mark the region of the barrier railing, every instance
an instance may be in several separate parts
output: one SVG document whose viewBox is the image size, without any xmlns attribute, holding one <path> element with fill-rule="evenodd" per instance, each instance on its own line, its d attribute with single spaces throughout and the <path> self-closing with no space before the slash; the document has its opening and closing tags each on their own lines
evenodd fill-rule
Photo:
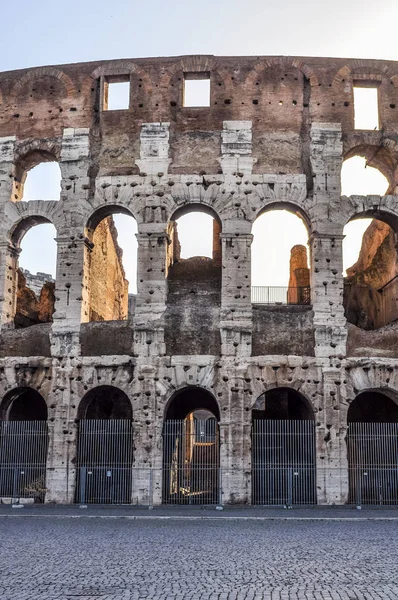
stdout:
<svg viewBox="0 0 398 600">
<path fill-rule="evenodd" d="M 255 304 L 267 304 L 304 305 L 310 305 L 310 287 L 268 286 L 252 286 L 251 291 L 251 301 Z"/>
</svg>

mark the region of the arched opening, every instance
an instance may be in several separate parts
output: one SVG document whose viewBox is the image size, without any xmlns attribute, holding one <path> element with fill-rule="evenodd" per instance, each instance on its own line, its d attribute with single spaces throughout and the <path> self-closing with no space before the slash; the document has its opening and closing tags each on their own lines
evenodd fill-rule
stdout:
<svg viewBox="0 0 398 600">
<path fill-rule="evenodd" d="M 35 502 L 44 502 L 46 491 L 46 468 L 48 445 L 47 412 L 46 402 L 39 392 L 29 387 L 21 387 L 9 391 L 4 397 L 0 406 L 0 494 L 2 498 L 9 498 L 16 503 L 21 498 L 28 498 Z"/>
<path fill-rule="evenodd" d="M 62 177 L 60 167 L 55 155 L 51 152 L 46 150 L 33 150 L 18 160 L 15 171 L 14 185 L 12 201 L 24 201 L 39 200 L 58 201 L 60 198 Z"/>
<path fill-rule="evenodd" d="M 348 463 L 349 471 L 349 502 L 359 505 L 364 504 L 398 504 L 398 407 L 396 394 L 388 393 L 377 390 L 370 390 L 361 393 L 351 402 L 347 416 L 348 429 L 347 438 Z"/>
<path fill-rule="evenodd" d="M 166 259 L 167 293 L 167 305 L 165 331 L 166 353 L 171 354 L 219 354 L 221 345 L 219 324 L 221 299 L 221 223 L 216 213 L 208 207 L 192 204 L 176 211 L 168 225 L 169 244 Z"/>
<path fill-rule="evenodd" d="M 395 224 L 387 215 L 379 214 L 377 208 L 369 213 L 364 213 L 347 224 L 344 229 L 343 253 L 344 283 L 344 301 L 345 315 L 349 323 L 366 330 L 374 330 L 390 323 L 398 318 L 395 299 L 398 292 L 398 269 L 397 265 Z M 383 196 L 387 191 L 390 183 L 381 172 L 374 168 L 367 166 L 366 159 L 355 156 L 344 162 L 342 170 L 342 191 L 344 195 L 360 194 L 365 195 L 377 194 Z"/>
<path fill-rule="evenodd" d="M 264 393 L 257 400 L 252 411 L 252 504 L 289 506 L 316 503 L 316 465 L 315 426 L 313 410 L 304 396 L 291 388 L 275 388 Z"/>
<path fill-rule="evenodd" d="M 130 400 L 126 394 L 117 387 L 105 385 L 91 389 L 81 400 L 78 411 L 77 475 L 76 500 L 82 504 L 90 503 L 99 504 L 126 504 L 131 503 L 133 451 L 132 408 Z"/>
<path fill-rule="evenodd" d="M 52 322 L 55 309 L 55 281 L 57 256 L 56 231 L 55 226 L 48 222 L 43 222 L 36 225 L 27 224 L 26 232 L 21 230 L 22 237 L 14 236 L 16 246 L 20 251 L 19 258 L 17 253 L 15 268 L 16 280 L 16 307 L 14 320 L 15 328 L 23 328 L 38 324 Z"/>
<path fill-rule="evenodd" d="M 87 229 L 87 236 L 91 244 L 91 249 L 87 268 L 89 272 L 89 298 L 88 321 L 97 321 L 124 320 L 134 315 L 137 289 L 137 222 L 130 212 L 120 206 L 102 207 L 90 218 Z"/>
<path fill-rule="evenodd" d="M 189 387 L 178 391 L 169 402 L 166 412 L 163 433 L 163 503 L 168 504 L 215 504 L 219 502 L 219 427 L 218 422 L 220 417 L 218 405 L 213 395 L 204 389 L 196 387 Z"/>
<path fill-rule="evenodd" d="M 252 227 L 253 240 L 251 248 L 252 288 L 252 302 L 258 304 L 310 304 L 310 274 L 307 249 L 308 241 L 308 230 L 303 217 L 297 210 L 294 215 L 292 207 L 284 206 L 268 209 L 257 217 Z"/>
</svg>

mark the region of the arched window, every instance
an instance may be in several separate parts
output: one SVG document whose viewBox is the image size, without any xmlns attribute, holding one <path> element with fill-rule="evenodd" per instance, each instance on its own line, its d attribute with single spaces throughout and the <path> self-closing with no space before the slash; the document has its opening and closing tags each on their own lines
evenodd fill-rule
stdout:
<svg viewBox="0 0 398 600">
<path fill-rule="evenodd" d="M 343 255 L 343 263 L 345 280 L 344 295 L 345 314 L 348 321 L 361 328 L 370 330 L 379 328 L 395 320 L 398 316 L 393 299 L 396 294 L 396 277 L 398 273 L 396 265 L 396 233 L 388 223 L 389 219 L 384 217 L 371 219 L 365 213 L 362 218 L 357 218 L 349 222 L 344 228 Z M 366 165 L 366 160 L 357 155 L 345 161 L 342 170 L 342 195 L 385 195 L 389 186 L 388 180 L 380 171 Z"/>
<path fill-rule="evenodd" d="M 252 417 L 252 504 L 271 504 L 290 506 L 296 504 L 316 504 L 316 481 L 315 426 L 313 410 L 304 396 L 295 390 L 288 388 L 276 388 L 266 392 L 258 398 L 253 408 Z"/>
<path fill-rule="evenodd" d="M 114 386 L 104 385 L 92 389 L 82 398 L 78 410 L 78 423 L 79 421 L 77 452 L 77 474 L 76 501 L 82 504 L 88 503 L 113 504 L 130 503 L 132 491 L 133 439 L 132 424 L 132 409 L 131 402 L 126 393 Z"/>
<path fill-rule="evenodd" d="M 0 406 L 1 411 L 0 430 L 0 463 L 1 467 L 0 488 L 1 497 L 7 497 L 16 502 L 20 498 L 30 498 L 37 502 L 44 502 L 46 490 L 46 470 L 48 443 L 47 416 L 47 404 L 39 392 L 29 387 L 21 387 L 9 391 L 4 397 Z"/>
<path fill-rule="evenodd" d="M 57 162 L 48 162 L 44 163 L 41 163 L 27 172 L 26 179 L 23 188 L 23 193 L 20 199 L 25 201 L 38 200 L 51 200 L 56 201 L 60 199 L 61 185 L 61 173 L 59 165 Z"/>
<path fill-rule="evenodd" d="M 124 320 L 133 315 L 134 311 L 137 288 L 137 223 L 134 217 L 122 207 L 105 207 L 92 216 L 88 225 L 87 235 L 92 244 L 88 268 L 89 274 L 89 321 L 99 321 Z"/>
<path fill-rule="evenodd" d="M 253 240 L 251 249 L 252 287 L 252 302 L 260 304 L 310 304 L 310 275 L 307 249 L 308 231 L 302 219 L 288 210 L 275 208 L 267 211 L 260 215 L 254 223 L 252 228 Z"/>
<path fill-rule="evenodd" d="M 16 296 L 14 322 L 16 328 L 22 328 L 42 323 L 52 322 L 55 308 L 55 283 L 57 252 L 56 237 L 56 231 L 54 226 L 43 218 L 31 217 L 20 223 L 13 236 L 13 245 L 21 251 L 18 257 L 17 253 L 13 263 L 12 272 L 15 283 L 15 290 Z"/>
<path fill-rule="evenodd" d="M 166 413 L 163 434 L 163 503 L 168 504 L 215 504 L 219 502 L 219 415 L 219 408 L 214 396 L 202 388 L 190 387 L 178 391 L 170 400 Z"/>
<path fill-rule="evenodd" d="M 350 404 L 347 417 L 348 424 L 347 443 L 349 474 L 349 502 L 359 505 L 364 504 L 398 504 L 398 405 L 395 393 L 378 390 L 369 390 L 359 394 Z"/>
</svg>

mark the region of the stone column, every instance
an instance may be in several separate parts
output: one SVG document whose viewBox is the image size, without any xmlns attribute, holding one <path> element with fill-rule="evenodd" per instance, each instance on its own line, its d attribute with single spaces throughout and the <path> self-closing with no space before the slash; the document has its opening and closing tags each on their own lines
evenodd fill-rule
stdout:
<svg viewBox="0 0 398 600">
<path fill-rule="evenodd" d="M 340 224 L 332 220 L 331 215 L 339 213 L 341 198 L 342 139 L 341 125 L 336 123 L 313 123 L 311 130 L 311 167 L 313 172 L 314 190 L 314 205 L 312 211 L 313 233 L 310 239 L 311 251 L 311 295 L 314 314 L 315 340 L 315 353 L 317 357 L 325 358 L 346 355 L 346 335 L 343 301 L 342 234 Z"/>
<path fill-rule="evenodd" d="M 212 253 L 212 257 L 214 266 L 222 267 L 222 252 L 220 235 L 221 233 L 221 226 L 219 222 L 215 219 L 213 219 L 213 236 Z"/>
<path fill-rule="evenodd" d="M 77 447 L 77 425 L 74 419 L 75 411 L 71 406 L 73 402 L 70 389 L 70 377 L 73 371 L 73 364 L 69 360 L 66 366 L 57 361 L 53 364 L 53 387 L 51 396 L 55 408 L 49 410 L 49 416 L 53 415 L 54 419 L 49 419 L 48 425 L 49 429 L 49 448 L 48 452 L 46 486 L 47 490 L 45 503 L 73 503 L 75 499 L 76 475 L 76 466 L 75 462 Z"/>
<path fill-rule="evenodd" d="M 14 173 L 15 169 L 14 164 L 14 148 L 16 137 L 14 136 L 9 136 L 7 137 L 0 137 L 0 206 L 4 206 L 5 203 L 12 200 L 13 192 L 15 186 L 14 179 Z"/>
<path fill-rule="evenodd" d="M 342 243 L 344 236 L 315 232 L 310 237 L 310 260 L 312 277 L 311 278 L 311 301 L 314 313 L 315 343 L 315 355 L 322 358 L 335 357 L 340 357 L 346 354 L 346 342 L 347 334 L 343 303 L 343 290 L 344 286 L 342 256 Z"/>
<path fill-rule="evenodd" d="M 251 355 L 252 331 L 251 279 L 251 245 L 253 236 L 246 231 L 241 233 L 225 231 L 221 234 L 222 246 L 222 290 L 220 323 L 221 335 L 222 355 L 227 356 L 246 357 Z"/>
<path fill-rule="evenodd" d="M 317 414 L 317 437 L 316 441 L 317 449 L 316 455 L 317 459 L 317 476 L 318 504 L 346 504 L 348 497 L 348 470 L 347 451 L 345 438 L 346 430 L 345 419 L 341 413 L 342 409 L 341 396 L 341 368 L 324 368 L 323 373 L 323 389 L 324 393 L 323 404 Z"/>
<path fill-rule="evenodd" d="M 80 355 L 80 344 L 79 340 L 80 324 L 89 320 L 89 298 L 90 258 L 91 247 L 87 239 L 83 237 L 80 229 L 64 231 L 57 239 L 57 268 L 55 294 L 56 299 L 55 306 L 55 312 L 53 316 L 52 339 L 52 354 L 56 356 L 73 355 Z"/>
<path fill-rule="evenodd" d="M 21 249 L 15 248 L 10 242 L 4 241 L 0 243 L 0 328 L 14 328 L 14 318 L 16 311 L 17 289 L 17 275 L 18 259 Z"/>
<path fill-rule="evenodd" d="M 166 308 L 167 283 L 165 275 L 166 263 L 166 255 L 169 238 L 166 232 L 167 224 L 163 223 L 139 224 L 138 243 L 137 294 L 136 308 L 134 318 L 134 354 L 140 357 L 161 356 L 165 355 L 164 328 L 164 315 Z"/>
</svg>

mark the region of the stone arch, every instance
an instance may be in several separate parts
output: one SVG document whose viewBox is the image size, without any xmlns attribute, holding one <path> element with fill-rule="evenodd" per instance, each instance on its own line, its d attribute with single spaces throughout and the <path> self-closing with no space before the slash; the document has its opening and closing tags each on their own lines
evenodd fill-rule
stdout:
<svg viewBox="0 0 398 600">
<path fill-rule="evenodd" d="M 354 422 L 391 422 L 398 423 L 398 393 L 392 389 L 382 388 L 374 389 L 372 388 L 359 391 L 353 400 L 349 404 L 347 414 L 347 423 Z"/>
<path fill-rule="evenodd" d="M 315 418 L 315 413 L 313 405 L 307 397 L 295 387 L 287 386 L 271 386 L 264 391 L 260 396 L 258 396 L 252 407 L 252 412 L 267 412 L 271 408 L 266 406 L 266 400 L 267 396 L 273 400 L 272 409 L 271 414 L 262 418 L 281 419 L 309 420 L 313 421 Z M 278 406 L 278 396 L 286 395 L 286 406 L 282 407 Z M 280 416 L 277 416 L 277 411 Z"/>
<path fill-rule="evenodd" d="M 342 197 L 341 209 L 342 213 L 342 226 L 355 219 L 362 218 L 368 218 L 377 219 L 386 223 L 398 234 L 398 209 L 396 205 L 396 196 L 386 195 L 388 196 L 358 196 Z"/>
<path fill-rule="evenodd" d="M 253 85 L 261 73 L 270 68 L 276 66 L 286 66 L 295 68 L 302 72 L 306 78 L 310 81 L 311 86 L 317 86 L 319 82 L 314 70 L 308 65 L 300 59 L 291 59 L 287 57 L 271 57 L 254 65 L 247 77 L 245 84 L 248 85 Z"/>
<path fill-rule="evenodd" d="M 276 210 L 285 210 L 300 218 L 300 220 L 304 223 L 309 237 L 312 231 L 312 224 L 311 219 L 308 213 L 304 210 L 302 206 L 298 204 L 290 202 L 279 201 L 275 201 L 271 199 L 267 199 L 270 200 L 265 204 L 259 208 L 258 212 L 253 212 L 252 226 L 259 217 L 268 212 Z"/>
<path fill-rule="evenodd" d="M 345 79 L 352 76 L 357 69 L 362 78 L 366 77 L 367 80 L 371 80 L 380 81 L 382 76 L 388 76 L 390 72 L 389 66 L 386 64 L 380 64 L 380 62 L 376 60 L 356 59 L 345 65 L 338 70 L 334 76 L 332 83 L 333 86 L 340 83 Z"/>
<path fill-rule="evenodd" d="M 131 209 L 131 207 L 126 205 L 122 203 L 114 203 L 108 204 L 103 204 L 96 206 L 94 210 L 87 216 L 85 228 L 91 235 L 100 222 L 104 219 L 115 214 L 122 214 L 133 217 L 136 221 L 138 223 L 137 217 Z"/>
<path fill-rule="evenodd" d="M 199 385 L 185 385 L 180 387 L 172 393 L 164 408 L 164 420 L 177 419 L 184 419 L 193 411 L 202 409 L 212 412 L 217 421 L 220 422 L 220 406 L 213 393 L 204 387 Z M 187 402 L 191 403 L 188 407 Z"/>
<path fill-rule="evenodd" d="M 176 203 L 171 211 L 169 220 L 173 221 L 191 212 L 202 212 L 209 215 L 215 219 L 221 226 L 221 220 L 220 216 L 213 206 L 209 203 L 199 202 L 185 202 L 181 204 Z"/>
<path fill-rule="evenodd" d="M 125 392 L 121 388 L 111 385 L 99 385 L 86 392 L 79 404 L 77 412 L 77 420 L 88 419 L 107 419 L 111 420 L 120 419 L 125 419 L 132 420 L 132 405 L 131 401 Z"/>
<path fill-rule="evenodd" d="M 49 210 L 38 211 L 37 207 L 33 207 L 33 210 L 26 210 L 25 214 L 19 216 L 10 229 L 8 235 L 9 238 L 15 247 L 19 247 L 21 241 L 26 233 L 34 226 L 42 224 L 50 224 L 55 226 L 53 215 L 53 207 L 49 206 Z M 45 203 L 48 204 L 54 204 L 52 203 Z"/>
<path fill-rule="evenodd" d="M 55 67 L 38 67 L 29 70 L 15 83 L 11 90 L 11 98 L 16 98 L 25 84 L 39 77 L 52 77 L 62 82 L 68 98 L 69 97 L 75 96 L 76 90 L 74 83 L 68 75 Z"/>
<path fill-rule="evenodd" d="M 389 187 L 386 193 L 393 193 L 396 185 L 395 174 L 398 164 L 398 146 L 396 142 L 387 139 L 382 141 L 380 146 L 376 146 L 368 144 L 361 144 L 359 145 L 354 141 L 350 147 L 344 147 L 344 161 L 355 156 L 365 157 L 367 166 L 375 168 L 381 172 L 387 179 L 389 183 Z"/>
<path fill-rule="evenodd" d="M 20 183 L 24 183 L 28 171 L 43 162 L 59 162 L 61 153 L 61 142 L 58 140 L 33 140 L 16 145 L 14 158 L 15 172 L 15 180 Z"/>
<path fill-rule="evenodd" d="M 15 388 L 6 393 L 1 402 L 0 409 L 0 420 L 5 421 L 46 421 L 48 417 L 48 411 L 46 401 L 38 391 L 30 387 L 27 386 Z"/>
<path fill-rule="evenodd" d="M 90 75 L 91 79 L 95 80 L 100 77 L 124 75 L 133 73 L 142 79 L 144 90 L 147 93 L 151 93 L 153 88 L 153 83 L 151 78 L 147 71 L 133 62 L 126 60 L 116 61 L 103 64 L 95 69 Z"/>
</svg>

